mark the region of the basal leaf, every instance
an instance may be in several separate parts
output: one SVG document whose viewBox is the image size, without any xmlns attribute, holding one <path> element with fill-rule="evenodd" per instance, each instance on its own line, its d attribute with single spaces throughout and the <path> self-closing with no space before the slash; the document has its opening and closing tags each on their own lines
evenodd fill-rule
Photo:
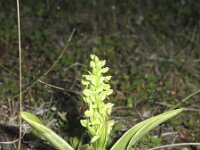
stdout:
<svg viewBox="0 0 200 150">
<path fill-rule="evenodd" d="M 54 132 L 43 124 L 40 120 L 40 119 L 33 115 L 27 112 L 21 112 L 20 115 L 32 128 L 34 132 L 35 131 L 38 135 L 39 134 L 40 137 L 45 140 L 52 144 L 57 150 L 73 150 L 73 149 L 67 142 Z"/>
<path fill-rule="evenodd" d="M 115 143 L 111 149 L 112 150 L 127 150 L 131 149 L 132 146 L 141 139 L 144 135 L 157 126 L 162 123 L 178 114 L 184 110 L 185 109 L 177 109 L 175 110 L 169 111 L 156 116 L 150 118 L 141 122 L 130 129 Z"/>
</svg>

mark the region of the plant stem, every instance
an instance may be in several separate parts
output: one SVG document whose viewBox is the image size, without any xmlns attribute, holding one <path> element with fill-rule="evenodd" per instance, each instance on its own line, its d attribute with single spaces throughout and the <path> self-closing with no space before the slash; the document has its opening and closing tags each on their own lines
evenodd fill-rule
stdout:
<svg viewBox="0 0 200 150">
<path fill-rule="evenodd" d="M 21 45 L 21 33 L 20 18 L 19 0 L 17 0 L 17 13 L 18 29 L 18 42 L 19 58 L 19 113 L 21 113 L 23 108 L 22 107 L 22 100 L 23 102 L 22 95 L 22 56 L 21 52 L 22 54 Z M 22 120 L 20 116 L 19 117 L 19 135 L 18 150 L 22 149 L 21 148 L 21 143 L 22 131 L 21 133 L 22 129 Z"/>
<path fill-rule="evenodd" d="M 176 108 L 189 99 L 195 95 L 199 93 L 200 93 L 200 89 L 198 90 L 193 93 L 189 95 L 185 98 L 182 100 L 181 101 L 181 102 L 172 107 L 170 110 L 172 110 Z"/>
</svg>

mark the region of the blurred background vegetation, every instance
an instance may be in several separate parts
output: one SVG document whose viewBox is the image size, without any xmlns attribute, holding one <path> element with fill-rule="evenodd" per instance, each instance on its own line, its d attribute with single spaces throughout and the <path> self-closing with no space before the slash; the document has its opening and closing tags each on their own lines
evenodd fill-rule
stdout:
<svg viewBox="0 0 200 150">
<path fill-rule="evenodd" d="M 46 124 L 60 133 L 76 145 L 77 140 L 80 140 L 80 129 L 80 125 L 79 120 L 83 115 L 85 107 L 80 97 L 77 93 L 81 91 L 80 82 L 82 74 L 86 73 L 88 66 L 90 53 L 94 53 L 102 59 L 106 59 L 112 76 L 111 82 L 114 93 L 110 99 L 115 105 L 112 117 L 117 121 L 112 135 L 115 140 L 125 131 L 135 123 L 171 108 L 188 95 L 196 91 L 200 88 L 200 6 L 200 2 L 193 0 L 176 0 L 172 1 L 144 0 L 98 0 L 46 0 L 42 1 L 38 0 L 20 0 L 21 18 L 23 65 L 24 109 L 40 116 Z M 2 0 L 0 3 L 0 92 L 0 122 L 10 124 L 16 123 L 16 118 L 18 110 L 18 96 L 19 91 L 18 82 L 18 53 L 16 7 L 16 2 L 12 0 Z M 200 114 L 199 95 L 196 95 L 180 106 L 188 108 L 188 113 L 185 113 L 161 126 L 144 139 L 142 144 L 138 143 L 141 149 L 167 143 L 190 142 L 200 142 Z M 76 30 L 68 48 L 61 59 L 51 71 L 43 76 L 56 60 L 62 51 L 73 29 Z M 50 86 L 57 86 L 65 89 L 64 91 Z M 192 149 L 196 147 L 186 147 Z M 42 84 L 38 79 L 42 80 Z"/>
</svg>

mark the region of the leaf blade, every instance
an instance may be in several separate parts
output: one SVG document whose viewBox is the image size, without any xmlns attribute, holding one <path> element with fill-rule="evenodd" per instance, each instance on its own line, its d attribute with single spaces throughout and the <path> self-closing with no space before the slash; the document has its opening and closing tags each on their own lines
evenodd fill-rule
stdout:
<svg viewBox="0 0 200 150">
<path fill-rule="evenodd" d="M 62 138 L 50 129 L 48 127 L 44 126 L 44 125 L 40 120 L 40 119 L 33 115 L 27 112 L 21 112 L 20 115 L 32 128 L 33 130 L 34 131 L 41 136 L 41 138 L 47 141 L 53 145 L 57 150 L 73 150 L 73 148 Z"/>
<path fill-rule="evenodd" d="M 183 111 L 185 109 L 177 109 L 175 110 L 169 111 L 158 115 L 150 118 L 139 123 L 130 129 L 115 143 L 111 149 L 112 150 L 117 150 L 121 149 L 122 150 L 129 149 L 139 140 L 147 133 L 152 129 L 154 128 L 165 121 L 173 117 Z"/>
</svg>

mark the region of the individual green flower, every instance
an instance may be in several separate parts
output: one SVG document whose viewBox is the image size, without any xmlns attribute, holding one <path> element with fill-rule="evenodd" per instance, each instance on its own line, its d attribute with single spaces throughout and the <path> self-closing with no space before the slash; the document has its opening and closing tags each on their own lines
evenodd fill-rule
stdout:
<svg viewBox="0 0 200 150">
<path fill-rule="evenodd" d="M 104 103 L 104 100 L 109 97 L 108 96 L 112 94 L 113 91 L 108 83 L 110 81 L 111 77 L 112 76 L 104 76 L 104 74 L 108 72 L 109 68 L 108 67 L 104 67 L 107 61 L 103 60 L 99 60 L 99 58 L 95 55 L 91 55 L 90 67 L 92 68 L 91 73 L 90 71 L 88 75 L 83 75 L 83 78 L 81 82 L 84 88 L 82 92 L 82 95 L 83 99 L 87 105 L 88 109 L 84 112 L 85 118 L 80 121 L 82 125 L 88 129 L 88 131 L 92 137 L 91 142 L 93 146 L 94 149 L 101 150 L 105 150 L 108 137 L 112 129 L 114 122 L 113 120 L 109 120 L 109 117 L 111 113 L 113 105 L 112 103 Z"/>
</svg>

